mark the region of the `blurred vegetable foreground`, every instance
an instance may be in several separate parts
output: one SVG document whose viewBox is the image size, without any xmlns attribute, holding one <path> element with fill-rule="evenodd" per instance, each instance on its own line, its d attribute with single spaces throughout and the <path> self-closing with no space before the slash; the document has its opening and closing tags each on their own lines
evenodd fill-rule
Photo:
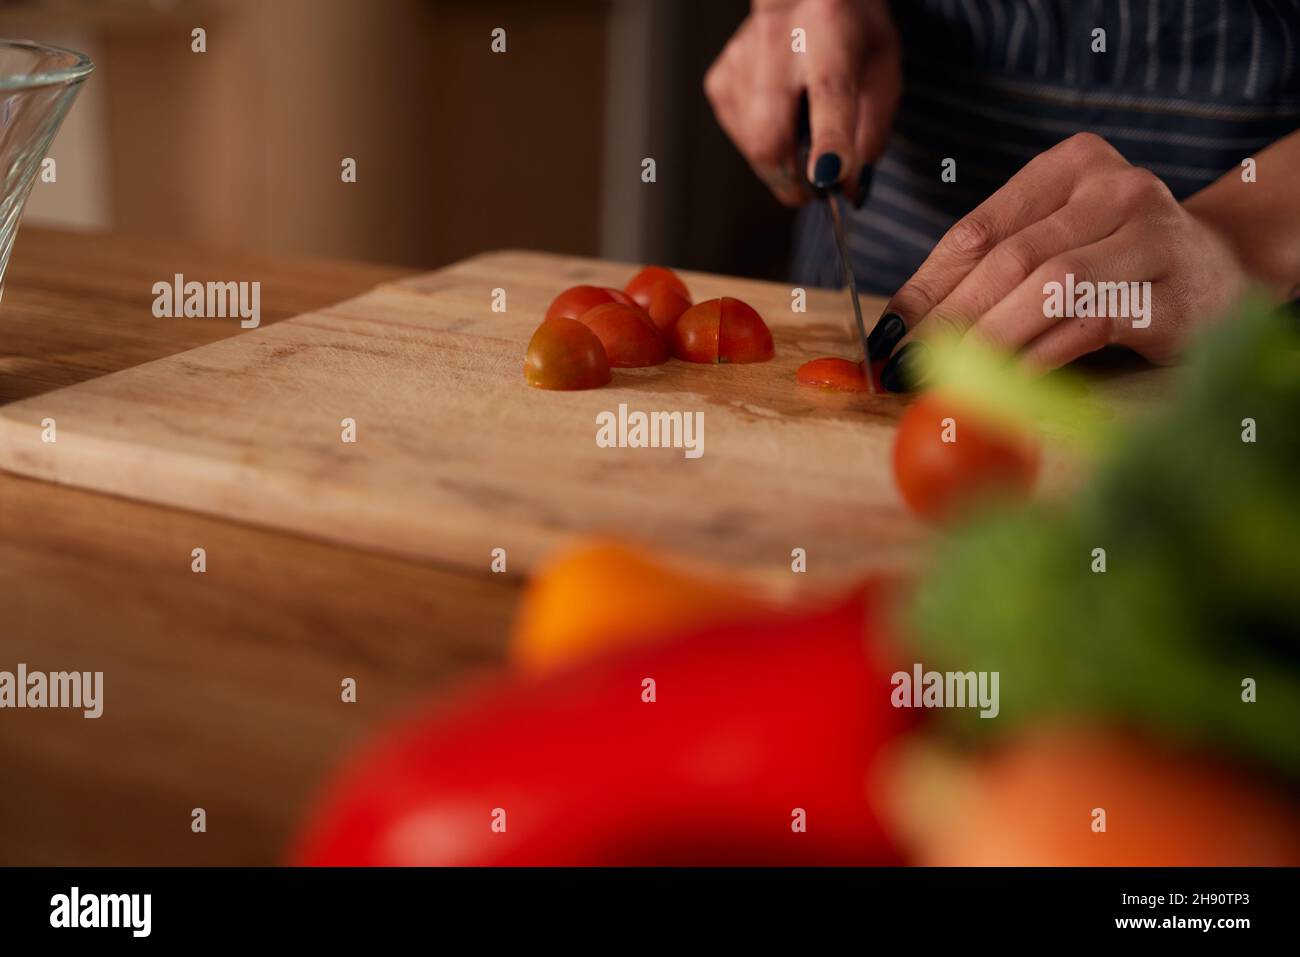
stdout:
<svg viewBox="0 0 1300 957">
<path fill-rule="evenodd" d="M 1095 715 L 1125 720 L 1172 738 L 1225 750 L 1295 779 L 1300 776 L 1300 422 L 1300 334 L 1293 318 L 1252 308 L 1238 321 L 1218 329 L 1194 354 L 1171 405 L 1159 418 L 1118 439 L 1115 450 L 1065 508 L 1042 505 L 995 513 L 945 543 L 917 595 L 908 628 L 921 651 L 970 669 L 1000 670 L 1005 690 L 1001 720 L 981 723 L 977 731 L 997 734 L 1050 714 Z"/>
<path fill-rule="evenodd" d="M 446 711 L 417 718 L 380 743 L 342 776 L 296 858 L 308 864 L 678 864 L 897 861 L 900 854 L 865 798 L 883 749 L 904 728 L 908 715 L 889 706 L 888 671 L 873 661 L 861 638 L 862 621 L 875 617 L 875 596 L 865 591 L 826 611 L 718 626 L 662 645 L 591 660 L 542 679 L 512 682 Z"/>
<path fill-rule="evenodd" d="M 1300 336 L 1292 320 L 1253 308 L 1203 341 L 1168 409 L 1110 445 L 1089 483 L 1066 501 L 987 511 L 939 540 L 933 564 L 909 588 L 878 580 L 823 608 L 763 606 L 730 584 L 698 580 L 623 546 L 602 542 L 560 556 L 531 584 L 511 650 L 519 672 L 492 688 L 415 716 L 348 761 L 325 791 L 290 858 L 304 864 L 1300 864 L 1300 502 L 1294 486 L 1300 470 Z M 891 675 L 921 662 L 926 669 L 1000 673 L 1000 713 L 991 720 L 967 709 L 918 711 L 891 706 Z"/>
</svg>

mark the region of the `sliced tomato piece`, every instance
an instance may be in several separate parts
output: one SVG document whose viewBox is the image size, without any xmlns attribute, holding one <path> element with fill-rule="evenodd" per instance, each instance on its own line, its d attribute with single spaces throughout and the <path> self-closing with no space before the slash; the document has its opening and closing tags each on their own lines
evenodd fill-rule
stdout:
<svg viewBox="0 0 1300 957">
<path fill-rule="evenodd" d="M 719 350 L 721 305 L 722 299 L 712 299 L 695 305 L 686 310 L 673 326 L 670 335 L 672 354 L 678 358 L 690 362 L 714 364 L 718 362 Z"/>
<path fill-rule="evenodd" d="M 837 357 L 822 357 L 802 364 L 796 372 L 796 380 L 799 384 L 819 387 L 828 391 L 849 392 L 869 392 L 865 362 L 857 362 Z M 885 391 L 880 381 L 880 374 L 887 360 L 870 363 L 871 380 L 878 395 Z"/>
<path fill-rule="evenodd" d="M 741 300 L 724 297 L 720 301 L 720 321 L 718 361 L 729 363 L 749 363 L 766 361 L 774 357 L 774 347 L 771 332 L 757 311 Z"/>
<path fill-rule="evenodd" d="M 545 315 L 545 319 L 564 317 L 578 319 L 582 314 L 598 305 L 613 302 L 631 303 L 630 299 L 621 291 L 605 287 L 599 287 L 588 285 L 580 285 L 566 289 L 553 300 Z"/>
<path fill-rule="evenodd" d="M 624 288 L 625 293 L 644 309 L 649 309 L 653 292 L 661 284 L 666 284 L 689 302 L 691 298 L 690 293 L 683 281 L 671 270 L 665 267 L 650 265 L 640 270 Z"/>
<path fill-rule="evenodd" d="M 616 368 L 631 368 L 661 364 L 669 358 L 668 344 L 645 311 L 636 305 L 611 302 L 594 307 L 579 317 L 579 321 L 592 330 L 602 343 L 610 366 Z"/>
<path fill-rule="evenodd" d="M 531 386 L 553 390 L 583 390 L 602 386 L 611 381 L 610 368 L 602 342 L 593 331 L 581 322 L 566 316 L 545 320 L 535 331 L 529 343 L 524 364 L 525 379 Z"/>
<path fill-rule="evenodd" d="M 801 384 L 819 387 L 826 390 L 844 392 L 862 392 L 869 391 L 867 379 L 864 373 L 864 363 L 837 357 L 823 357 L 807 362 L 800 366 L 796 373 L 796 381 Z"/>
</svg>

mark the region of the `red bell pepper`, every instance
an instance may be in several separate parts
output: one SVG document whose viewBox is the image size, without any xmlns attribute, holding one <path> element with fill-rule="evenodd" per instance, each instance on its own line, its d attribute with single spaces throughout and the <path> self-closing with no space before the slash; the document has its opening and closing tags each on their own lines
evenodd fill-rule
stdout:
<svg viewBox="0 0 1300 957">
<path fill-rule="evenodd" d="M 869 800 L 876 756 L 912 719 L 890 705 L 889 669 L 880 661 L 880 588 L 873 585 L 827 611 L 769 614 L 763 620 L 729 625 L 589 662 L 540 680 L 517 680 L 446 709 L 434 709 L 416 717 L 349 763 L 331 787 L 292 855 L 293 863 L 312 865 L 834 865 L 895 863 L 899 856 Z M 654 679 L 656 701 L 646 703 L 644 679 Z M 806 814 L 806 830 L 796 830 L 797 808 Z"/>
</svg>

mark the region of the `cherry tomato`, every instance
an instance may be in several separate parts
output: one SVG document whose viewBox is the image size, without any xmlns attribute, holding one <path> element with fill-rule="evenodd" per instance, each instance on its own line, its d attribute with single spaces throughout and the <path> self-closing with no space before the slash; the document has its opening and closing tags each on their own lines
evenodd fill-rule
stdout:
<svg viewBox="0 0 1300 957">
<path fill-rule="evenodd" d="M 722 297 L 721 306 L 718 361 L 728 363 L 747 363 L 767 361 L 774 356 L 773 340 L 770 331 L 761 317 L 751 306 L 737 299 Z"/>
<path fill-rule="evenodd" d="M 701 363 L 746 363 L 766 361 L 775 355 L 771 333 L 757 312 L 740 300 L 723 297 L 696 304 L 684 312 L 672 329 L 670 338 L 675 356 L 686 361 Z"/>
<path fill-rule="evenodd" d="M 579 390 L 599 387 L 611 381 L 609 364 L 602 342 L 591 329 L 575 319 L 560 317 L 546 320 L 535 331 L 528 345 L 524 367 L 526 381 L 532 386 L 552 390 Z"/>
<path fill-rule="evenodd" d="M 819 387 L 828 391 L 855 392 L 870 392 L 864 369 L 865 363 L 834 357 L 822 357 L 803 364 L 796 372 L 796 381 L 801 384 Z M 872 380 L 877 394 L 881 394 L 885 391 L 879 377 L 887 359 L 870 364 Z"/>
<path fill-rule="evenodd" d="M 636 305 L 611 302 L 597 306 L 582 314 L 578 320 L 594 332 L 602 344 L 611 367 L 626 368 L 650 366 L 665 362 L 669 356 L 668 345 L 646 312 Z"/>
<path fill-rule="evenodd" d="M 629 305 L 632 300 L 621 291 L 616 289 L 586 285 L 580 285 L 566 289 L 553 300 L 545 315 L 545 319 L 564 317 L 577 319 L 585 312 L 598 305 L 613 302 L 621 302 Z"/>
<path fill-rule="evenodd" d="M 622 290 L 644 309 L 649 309 L 652 295 L 656 287 L 661 284 L 667 284 L 689 302 L 691 297 L 689 291 L 682 280 L 672 270 L 659 266 L 645 266 Z"/>
<path fill-rule="evenodd" d="M 699 363 L 717 363 L 719 354 L 721 299 L 713 299 L 692 306 L 682 314 L 671 330 L 670 339 L 673 355 L 682 360 Z"/>
<path fill-rule="evenodd" d="M 1038 472 L 1039 460 L 1038 442 L 1026 434 L 1016 434 L 1012 428 L 993 423 L 942 394 L 927 393 L 910 406 L 900 419 L 893 448 L 894 475 L 904 500 L 915 514 L 930 521 L 944 521 L 975 502 L 992 496 L 1025 497 L 1031 491 Z"/>
<path fill-rule="evenodd" d="M 650 296 L 647 311 L 655 325 L 665 337 L 669 336 L 678 319 L 692 304 L 689 296 L 683 295 L 673 284 L 662 282 L 655 286 Z"/>
</svg>

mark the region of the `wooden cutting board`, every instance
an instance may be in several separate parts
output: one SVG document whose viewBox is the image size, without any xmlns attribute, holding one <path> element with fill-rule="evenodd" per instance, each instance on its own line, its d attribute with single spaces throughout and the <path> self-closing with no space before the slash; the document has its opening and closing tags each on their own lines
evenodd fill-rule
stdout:
<svg viewBox="0 0 1300 957">
<path fill-rule="evenodd" d="M 809 289 L 806 313 L 793 312 L 790 286 L 683 272 L 697 301 L 725 294 L 746 299 L 768 319 L 778 355 L 768 364 L 713 367 L 677 362 L 642 370 L 616 370 L 612 385 L 588 392 L 554 393 L 528 388 L 521 373 L 525 345 L 554 294 L 575 283 L 622 286 L 636 268 L 591 260 L 513 251 L 487 254 L 283 322 L 0 408 L 0 467 L 21 474 L 485 572 L 497 547 L 505 549 L 509 574 L 527 573 L 550 550 L 579 534 L 604 533 L 649 544 L 691 560 L 723 565 L 779 589 L 837 585 L 870 569 L 904 566 L 925 534 L 904 512 L 890 476 L 889 450 L 902 399 L 825 393 L 794 385 L 795 369 L 812 356 L 849 353 L 847 294 Z M 694 459 L 673 448 L 601 448 L 596 444 L 597 414 L 627 410 L 703 412 L 703 455 Z M 807 550 L 807 574 L 790 572 L 794 548 Z M 42 421 L 55 419 L 57 442 L 42 442 Z M 342 442 L 343 419 L 356 421 L 356 442 Z M 491 311 L 497 289 L 505 291 L 506 312 Z M 873 319 L 884 303 L 866 300 L 863 307 Z M 158 319 L 160 323 L 232 320 Z"/>
</svg>

